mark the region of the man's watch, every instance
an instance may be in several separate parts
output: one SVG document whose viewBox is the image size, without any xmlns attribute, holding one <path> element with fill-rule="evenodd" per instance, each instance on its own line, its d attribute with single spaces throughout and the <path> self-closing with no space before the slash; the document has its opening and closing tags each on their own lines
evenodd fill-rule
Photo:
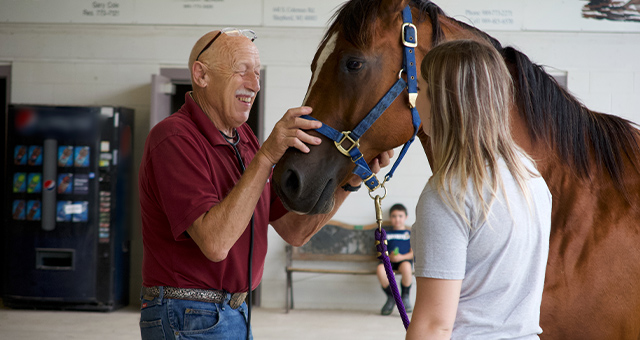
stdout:
<svg viewBox="0 0 640 340">
<path fill-rule="evenodd" d="M 342 185 L 342 189 L 348 192 L 356 192 L 361 188 L 362 184 L 361 184 L 357 186 L 353 186 L 347 183 L 343 187 Z"/>
</svg>

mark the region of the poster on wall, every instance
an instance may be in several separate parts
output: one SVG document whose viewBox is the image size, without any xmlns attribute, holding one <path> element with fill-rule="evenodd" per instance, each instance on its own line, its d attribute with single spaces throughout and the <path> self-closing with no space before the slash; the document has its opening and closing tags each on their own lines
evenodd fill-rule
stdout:
<svg viewBox="0 0 640 340">
<path fill-rule="evenodd" d="M 264 0 L 264 15 L 263 20 L 265 26 L 300 27 L 327 27 L 332 16 L 341 6 L 346 0 L 327 0 L 323 1 L 305 0 Z"/>
<path fill-rule="evenodd" d="M 640 32 L 640 0 L 627 1 L 605 0 L 540 0 L 533 3 L 527 2 L 525 9 L 526 13 L 535 13 L 536 15 L 527 16 L 524 20 L 523 30 L 554 31 L 582 31 L 605 32 Z"/>
<path fill-rule="evenodd" d="M 582 16 L 585 18 L 601 19 L 610 21 L 629 22 L 640 22 L 640 0 L 623 1 L 601 0 L 591 0 L 582 7 Z"/>
</svg>

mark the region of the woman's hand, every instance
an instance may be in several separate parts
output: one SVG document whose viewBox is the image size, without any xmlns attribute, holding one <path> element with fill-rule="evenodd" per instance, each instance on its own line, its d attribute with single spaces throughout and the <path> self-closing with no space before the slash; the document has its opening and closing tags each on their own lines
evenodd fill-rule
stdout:
<svg viewBox="0 0 640 340">
<path fill-rule="evenodd" d="M 391 159 L 394 155 L 394 150 L 392 149 L 382 153 L 377 156 L 368 164 L 373 173 L 378 173 L 383 168 L 389 165 L 391 161 Z M 354 174 L 349 181 L 348 184 L 355 187 L 359 186 L 362 182 L 362 179 L 358 176 Z"/>
</svg>

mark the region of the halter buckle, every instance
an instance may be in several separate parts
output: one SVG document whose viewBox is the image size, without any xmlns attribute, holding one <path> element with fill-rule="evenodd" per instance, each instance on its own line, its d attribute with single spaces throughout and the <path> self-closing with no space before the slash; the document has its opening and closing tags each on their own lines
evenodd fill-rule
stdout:
<svg viewBox="0 0 640 340">
<path fill-rule="evenodd" d="M 352 131 L 343 131 L 342 134 L 343 134 L 343 138 L 339 141 L 334 141 L 334 143 L 339 151 L 343 154 L 348 157 L 351 157 L 350 152 L 351 150 L 355 148 L 359 148 L 359 140 L 354 140 L 349 136 L 351 132 Z M 342 146 L 342 144 L 345 140 L 349 140 L 352 144 L 349 148 L 345 149 L 346 148 Z"/>
<path fill-rule="evenodd" d="M 402 38 L 403 45 L 410 48 L 414 48 L 418 46 L 417 39 L 417 30 L 416 26 L 412 23 L 404 23 L 401 28 Z M 408 34 L 405 34 L 405 29 L 408 27 L 412 29 L 413 29 L 415 40 L 416 41 L 410 42 L 412 41 L 407 41 Z"/>
</svg>

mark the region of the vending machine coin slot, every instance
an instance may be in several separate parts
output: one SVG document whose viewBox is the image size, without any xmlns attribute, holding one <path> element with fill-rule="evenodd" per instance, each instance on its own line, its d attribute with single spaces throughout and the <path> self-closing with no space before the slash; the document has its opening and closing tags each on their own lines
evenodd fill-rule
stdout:
<svg viewBox="0 0 640 340">
<path fill-rule="evenodd" d="M 74 258 L 75 250 L 71 249 L 50 249 L 36 248 L 36 269 L 47 270 L 74 270 Z"/>
</svg>

